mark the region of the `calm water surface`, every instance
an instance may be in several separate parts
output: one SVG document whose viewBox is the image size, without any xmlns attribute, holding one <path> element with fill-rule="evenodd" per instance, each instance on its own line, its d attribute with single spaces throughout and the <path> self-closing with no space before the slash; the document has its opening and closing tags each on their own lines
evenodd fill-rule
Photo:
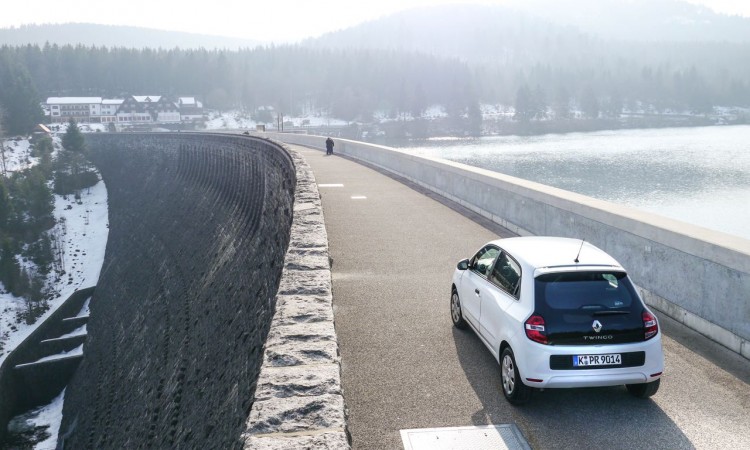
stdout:
<svg viewBox="0 0 750 450">
<path fill-rule="evenodd" d="M 750 239 L 750 126 L 626 130 L 535 136 L 510 136 L 469 139 L 439 139 L 398 147 L 411 153 L 450 160 L 503 173 L 605 200 L 634 207 L 701 226 Z"/>
</svg>

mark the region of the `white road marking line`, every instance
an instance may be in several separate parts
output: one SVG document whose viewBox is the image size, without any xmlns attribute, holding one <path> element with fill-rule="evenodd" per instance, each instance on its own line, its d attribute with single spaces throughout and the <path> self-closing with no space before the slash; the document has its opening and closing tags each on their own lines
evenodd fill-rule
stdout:
<svg viewBox="0 0 750 450">
<path fill-rule="evenodd" d="M 365 196 L 361 196 L 361 195 L 359 196 L 351 196 L 351 199 L 355 200 L 366 199 L 368 198 Z"/>
<path fill-rule="evenodd" d="M 318 184 L 318 187 L 343 187 L 344 185 L 340 183 L 330 183 L 326 184 Z"/>
</svg>

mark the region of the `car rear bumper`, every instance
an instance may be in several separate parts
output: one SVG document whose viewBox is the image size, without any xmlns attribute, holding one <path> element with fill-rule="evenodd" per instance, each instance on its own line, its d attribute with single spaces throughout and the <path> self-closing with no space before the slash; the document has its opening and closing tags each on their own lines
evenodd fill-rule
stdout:
<svg viewBox="0 0 750 450">
<path fill-rule="evenodd" d="M 664 363 L 661 339 L 661 333 L 648 341 L 636 343 L 594 346 L 549 346 L 530 342 L 522 342 L 521 352 L 514 350 L 516 360 L 522 381 L 528 386 L 540 388 L 567 388 L 609 386 L 650 382 L 659 379 L 664 369 Z M 550 363 L 552 355 L 588 355 L 623 354 L 644 351 L 645 357 L 642 365 L 627 367 L 615 367 L 601 366 L 594 368 L 552 369 Z"/>
<path fill-rule="evenodd" d="M 649 381 L 646 374 L 639 372 L 631 372 L 629 373 L 594 374 L 580 375 L 568 375 L 554 376 L 543 383 L 537 383 L 529 381 L 525 381 L 526 385 L 547 388 L 565 388 L 610 386 L 628 384 L 644 383 Z"/>
</svg>

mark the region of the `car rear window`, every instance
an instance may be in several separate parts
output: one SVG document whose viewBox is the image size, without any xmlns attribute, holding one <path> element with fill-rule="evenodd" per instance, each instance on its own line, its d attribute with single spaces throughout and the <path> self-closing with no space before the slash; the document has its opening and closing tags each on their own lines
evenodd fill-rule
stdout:
<svg viewBox="0 0 750 450">
<path fill-rule="evenodd" d="M 544 309 L 589 311 L 594 312 L 604 310 L 628 310 L 634 303 L 636 296 L 634 290 L 625 273 L 619 272 L 566 272 L 562 273 L 553 273 L 541 275 L 535 279 L 535 290 L 536 304 Z"/>
</svg>

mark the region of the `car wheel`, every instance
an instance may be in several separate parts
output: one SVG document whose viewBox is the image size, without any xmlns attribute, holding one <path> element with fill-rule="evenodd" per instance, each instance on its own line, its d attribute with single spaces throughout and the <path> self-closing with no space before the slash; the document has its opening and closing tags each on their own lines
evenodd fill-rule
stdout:
<svg viewBox="0 0 750 450">
<path fill-rule="evenodd" d="M 519 405 L 528 402 L 531 396 L 532 389 L 524 384 L 521 379 L 515 360 L 514 355 L 509 346 L 502 352 L 501 359 L 501 374 L 503 394 L 508 401 L 515 405 Z"/>
<path fill-rule="evenodd" d="M 659 388 L 660 384 L 660 379 L 650 382 L 646 383 L 634 384 L 627 384 L 626 387 L 630 394 L 638 398 L 648 398 L 656 394 Z"/>
<path fill-rule="evenodd" d="M 459 329 L 463 329 L 467 328 L 467 324 L 463 317 L 461 309 L 460 300 L 456 289 L 453 289 L 451 296 L 451 315 L 452 321 L 454 326 Z"/>
</svg>

